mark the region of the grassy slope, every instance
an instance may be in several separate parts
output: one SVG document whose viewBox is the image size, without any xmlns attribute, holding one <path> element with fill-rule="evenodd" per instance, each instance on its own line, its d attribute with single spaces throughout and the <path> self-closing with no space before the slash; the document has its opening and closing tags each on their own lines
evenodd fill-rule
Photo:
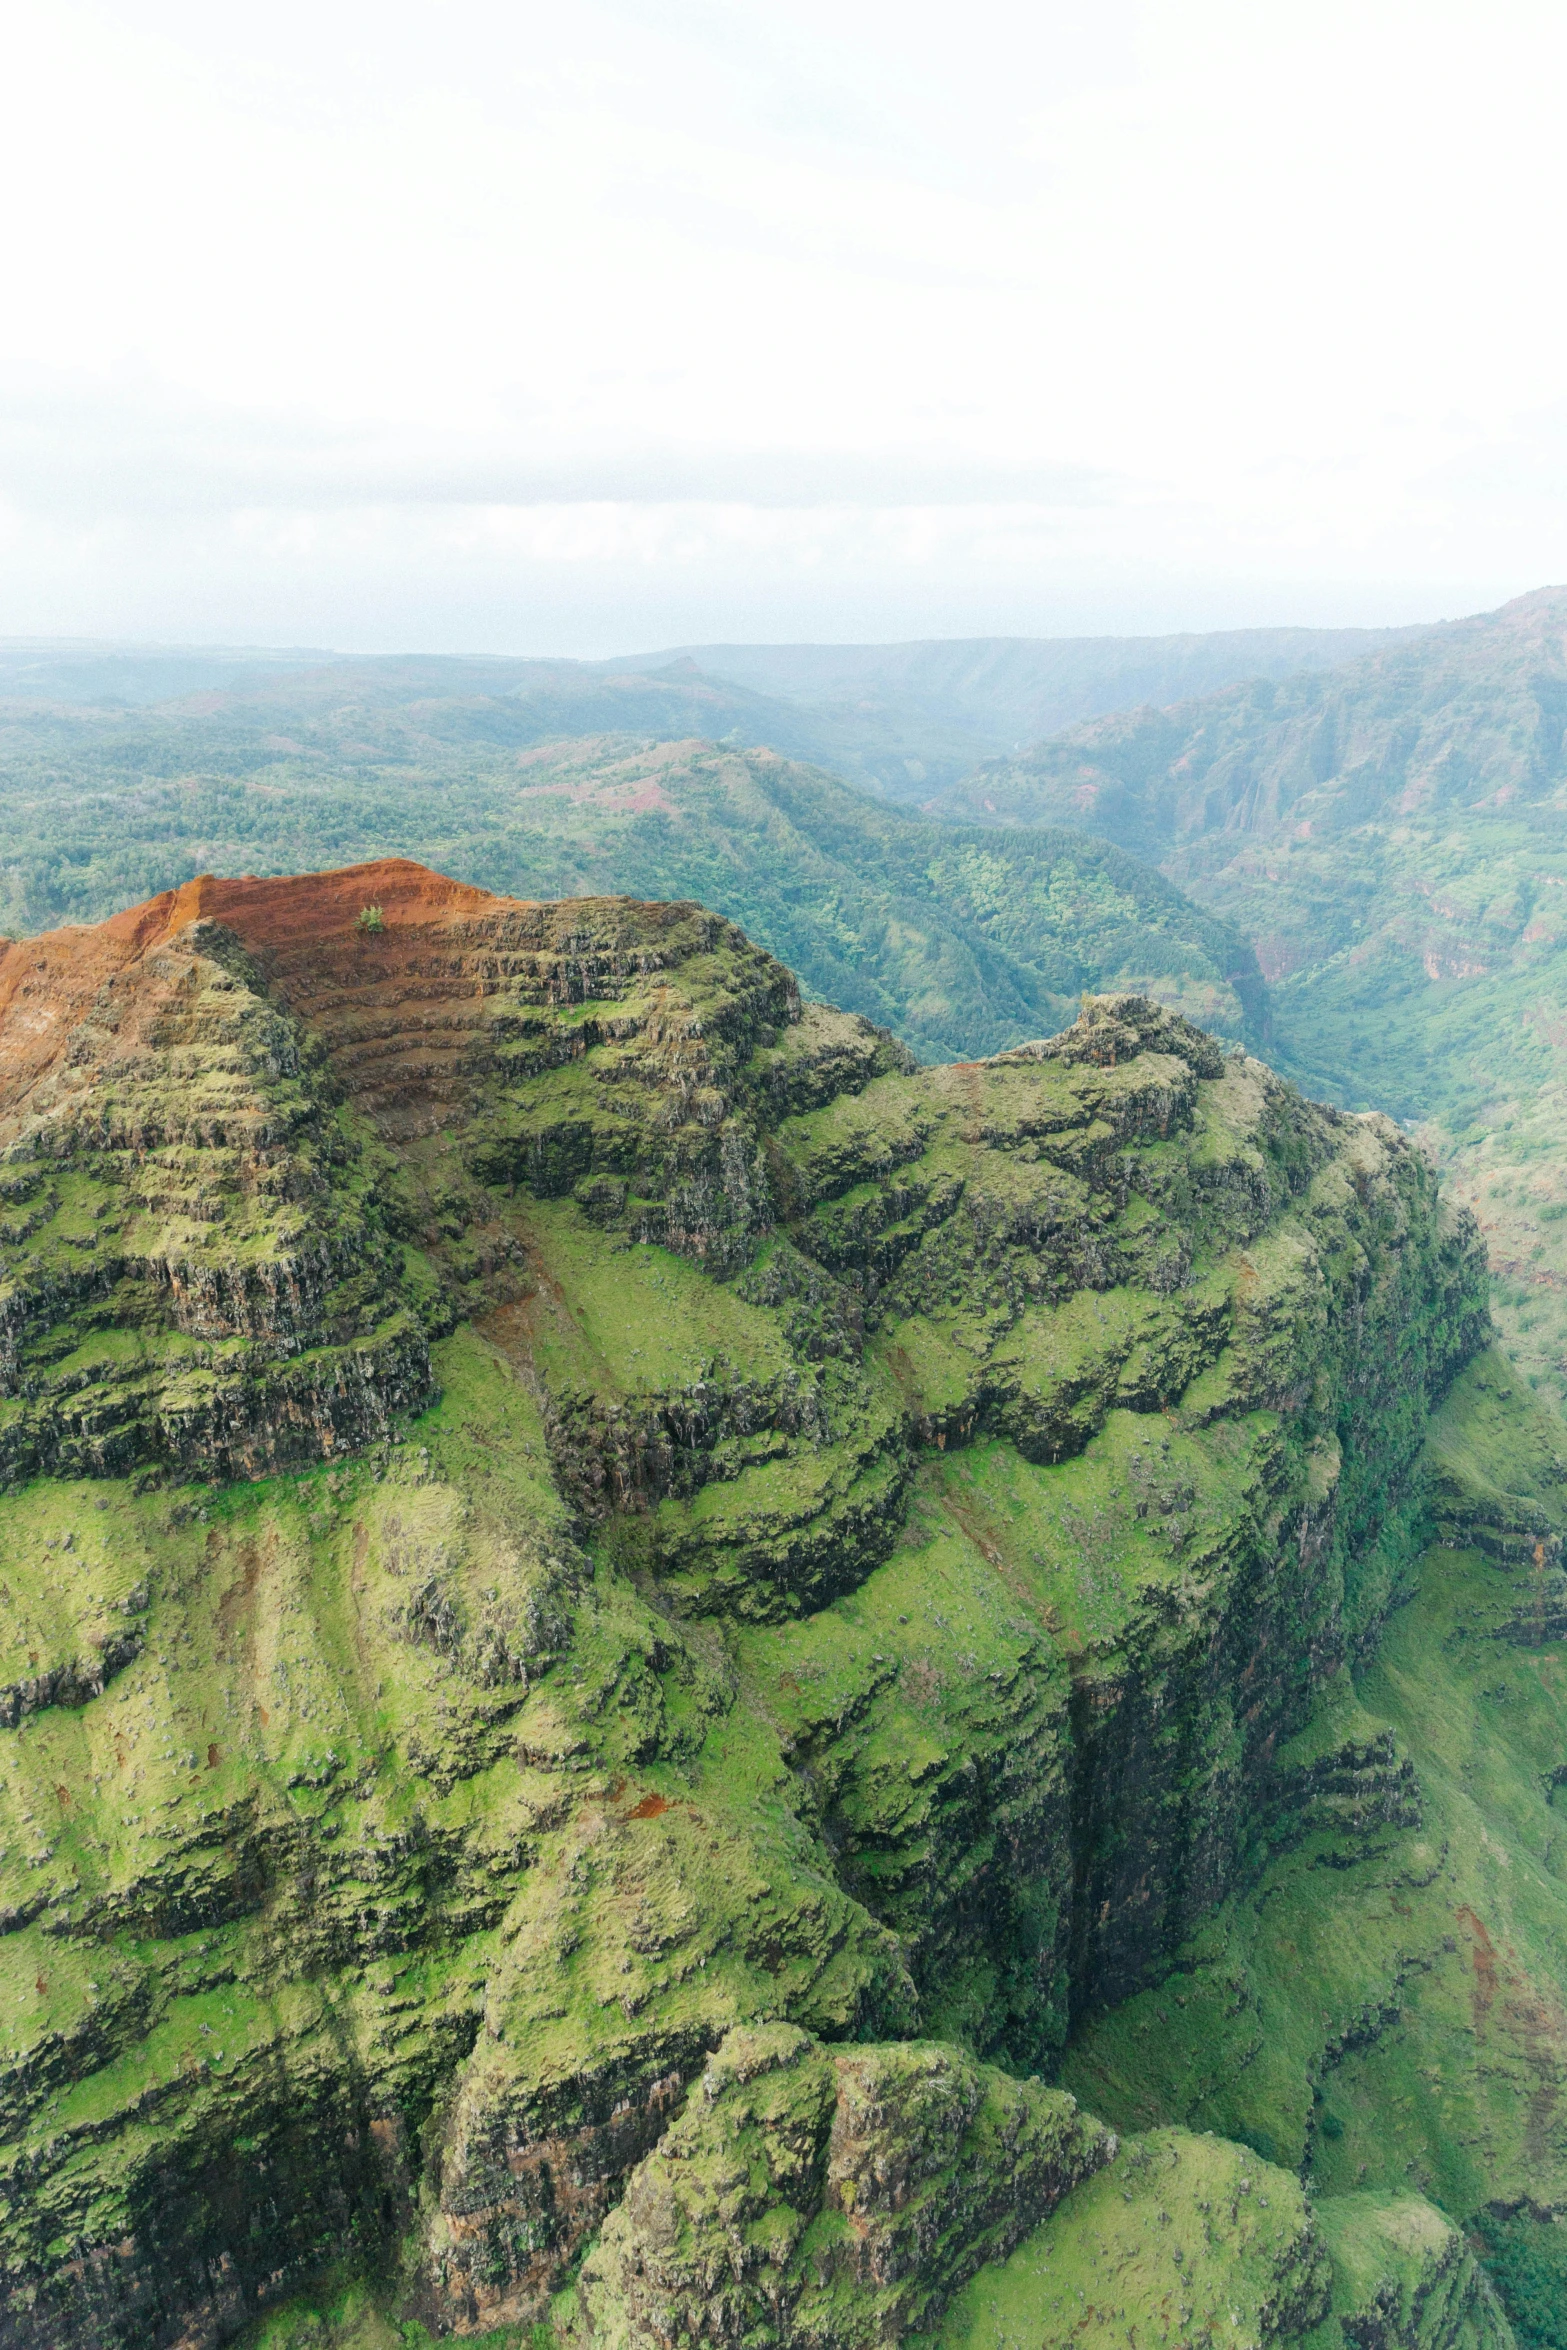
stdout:
<svg viewBox="0 0 1567 2350">
<path fill-rule="evenodd" d="M 1376 1820 L 1377 1788 L 1322 1802 L 1324 1817 L 1197 1935 L 1167 1983 L 1087 2022 L 1063 2075 L 1087 2104 L 1133 2132 L 1120 2165 L 1075 2195 L 1001 2267 L 983 2269 L 952 2306 L 941 2337 L 952 2350 L 1071 2340 L 1110 2350 L 1155 2338 L 1298 2339 L 1287 2309 L 1310 2310 L 1313 2278 L 1334 2296 L 1330 2318 L 1303 2329 L 1318 2350 L 1360 2338 L 1342 2324 L 1402 2309 L 1399 2343 L 1505 2347 L 1511 2337 L 1453 2222 L 1520 2195 L 1548 2206 L 1567 2192 L 1567 2149 L 1553 2099 L 1567 2037 L 1557 1992 L 1567 1869 L 1546 1783 L 1559 1755 L 1561 1642 L 1500 1651 L 1491 1627 L 1529 1605 L 1539 1576 L 1531 1558 L 1510 1573 L 1477 1553 L 1437 1549 L 1424 1562 L 1419 1598 L 1395 1617 L 1381 1656 L 1354 1690 L 1346 1676 L 1286 1762 L 1303 1769 L 1389 1727 L 1416 1769 L 1425 1817 L 1412 1828 Z M 955 1646 L 979 1679 L 1016 1666 L 1019 1540 L 997 1601 L 994 1529 L 1018 1507 L 995 1454 L 938 1473 L 912 1557 L 901 1552 L 852 1599 L 755 1652 L 770 1689 L 809 1689 L 816 1717 L 860 1711 L 875 1683 L 870 1647 L 925 1671 Z M 1520 1389 L 1494 1353 L 1468 1374 L 1438 1423 L 1436 1448 L 1454 1458 L 1479 1446 L 1491 1469 L 1510 1438 L 1519 1484 L 1557 1486 L 1555 1423 L 1515 1424 Z M 337 2307 L 308 2298 L 255 2338 L 272 2350 L 402 2339 L 349 2292 Z M 858 1774 L 874 1781 L 877 1738 L 900 1776 L 942 1748 L 894 1715 L 854 1757 Z M 932 2026 L 960 2038 L 995 2011 L 997 1984 L 959 1981 Z M 1526 2311 L 1528 2249 L 1498 2270 Z M 974 1546 L 974 1500 L 989 1504 L 991 1537 Z M 1008 1705 L 996 1728 L 1015 1742 L 1019 1723 Z"/>
<path fill-rule="evenodd" d="M 1083 2022 L 1062 2076 L 1086 2103 L 1130 2133 L 1131 2163 L 1083 2187 L 1002 2266 L 982 2271 L 949 2311 L 942 2337 L 949 2350 L 998 2350 L 1043 2339 L 1115 2350 L 1150 2338 L 1276 2340 L 1279 2284 L 1308 2211 L 1315 2210 L 1333 2265 L 1333 2313 L 1309 2336 L 1314 2346 L 1359 2340 L 1374 2313 L 1377 2341 L 1505 2343 L 1504 2303 L 1526 2345 L 1555 2343 L 1562 2265 L 1549 2215 L 1567 2200 L 1567 2126 L 1558 2106 L 1567 2042 L 1559 1956 L 1567 1934 L 1567 1848 L 1557 1807 L 1564 1652 L 1556 1536 L 1541 1560 L 1518 1524 L 1534 1510 L 1567 1525 L 1567 1436 L 1494 1351 L 1465 1373 L 1432 1429 L 1433 1474 L 1450 1537 L 1422 1560 L 1418 1591 L 1355 1679 L 1347 1673 L 1281 1761 L 1318 1790 L 1292 1820 L 1260 1824 L 1255 1877 L 1192 1936 L 1167 1981 Z M 1490 2256 L 1487 2283 L 1454 2221 Z M 1249 2147 L 1252 2202 L 1236 2198 Z"/>
<path fill-rule="evenodd" d="M 1553 1413 L 1520 1408 L 1525 1389 L 1495 1351 L 1466 1371 L 1432 1430 L 1433 1474 L 1449 1510 L 1448 1541 L 1426 1553 L 1415 1598 L 1394 1616 L 1374 1658 L 1340 1686 L 1282 1760 L 1321 1787 L 1314 1808 L 1271 1860 L 1261 1845 L 1257 1879 L 1192 1937 L 1169 1982 L 1085 2023 L 1064 2076 L 1099 2111 L 1133 2129 L 1170 2121 L 1240 2140 L 1304 2176 L 1328 2212 L 1343 2197 L 1420 2193 L 1456 2220 L 1489 2229 L 1488 2211 L 1550 2213 L 1567 2197 L 1567 2122 L 1558 2109 L 1567 2030 L 1557 1957 L 1567 1936 L 1567 1849 L 1558 1808 L 1563 1657 L 1558 1534 L 1530 1539 L 1529 1525 L 1567 1524 L 1567 1439 Z M 1382 1738 L 1387 1748 L 1378 1771 L 1356 1774 L 1344 1761 Z M 1417 1817 L 1388 1765 L 1412 1766 Z"/>
</svg>

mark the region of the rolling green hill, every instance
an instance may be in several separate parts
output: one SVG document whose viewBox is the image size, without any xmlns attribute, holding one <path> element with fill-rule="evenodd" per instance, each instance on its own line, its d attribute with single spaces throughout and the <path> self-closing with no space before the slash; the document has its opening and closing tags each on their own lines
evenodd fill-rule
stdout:
<svg viewBox="0 0 1567 2350">
<path fill-rule="evenodd" d="M 240 735 L 232 706 L 135 718 L 12 714 L 0 777 L 6 843 L 0 886 L 4 927 L 25 933 L 64 919 L 98 919 L 131 896 L 182 883 L 201 870 L 283 872 L 390 853 L 410 854 L 484 886 L 530 897 L 623 891 L 646 897 L 698 897 L 736 919 L 795 969 L 812 992 L 889 1026 L 927 1059 L 976 1057 L 1066 1024 L 1084 988 L 1141 987 L 1227 1035 L 1259 1041 L 1266 1005 L 1254 959 L 1235 934 L 1146 867 L 1082 833 L 996 834 L 924 824 L 777 755 L 612 739 L 519 748 L 498 730 L 492 706 L 441 700 L 362 707 L 322 685 L 319 708 L 294 711 L 295 734 L 281 738 L 250 716 Z"/>
<path fill-rule="evenodd" d="M 341 750 L 331 713 L 352 709 L 361 741 L 396 711 L 414 714 L 415 729 L 483 747 L 617 731 L 663 739 L 727 738 L 819 764 L 879 795 L 912 802 L 959 780 L 977 759 L 1095 713 L 1142 701 L 1166 702 L 1241 679 L 1333 665 L 1414 631 L 1284 629 L 1133 639 L 993 639 L 834 646 L 717 646 L 597 662 L 562 659 L 354 657 L 322 653 L 0 639 L 0 702 L 35 720 L 48 708 L 78 731 L 80 756 L 91 763 L 93 743 L 123 737 L 125 713 L 158 711 L 134 725 L 130 737 L 157 752 L 183 736 L 232 761 L 277 732 Z"/>
<path fill-rule="evenodd" d="M 1341 1103 L 1378 1105 L 1424 1132 L 1458 1197 L 1473 1205 L 1489 1242 L 1501 1325 L 1529 1373 L 1567 1393 L 1567 590 L 1546 590 L 1474 620 L 1428 632 L 1333 673 L 1236 687 L 1202 701 L 1106 718 L 979 770 L 942 806 L 964 822 L 1083 825 L 1149 859 L 1253 942 L 1270 985 L 1273 1055 L 1311 1090 Z"/>
</svg>

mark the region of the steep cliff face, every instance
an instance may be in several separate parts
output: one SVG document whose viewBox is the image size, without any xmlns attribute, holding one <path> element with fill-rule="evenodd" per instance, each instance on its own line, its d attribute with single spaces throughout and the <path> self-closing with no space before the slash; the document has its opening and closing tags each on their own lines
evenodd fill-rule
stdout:
<svg viewBox="0 0 1567 2350">
<path fill-rule="evenodd" d="M 0 958 L 0 1186 L 12 1187 L 0 1319 L 11 1340 L 0 1429 L 0 1969 L 0 2343 L 13 2350 L 328 2338 L 293 2294 L 333 2262 L 436 2335 L 547 2325 L 576 2345 L 771 2340 L 845 2350 L 978 2323 L 995 2278 L 1066 2339 L 1026 2277 L 1121 2211 L 1190 2277 L 1188 2220 L 1143 2210 L 1186 2146 L 1207 2290 L 1263 2341 L 1359 2324 L 1355 2263 L 1384 2222 L 1320 2223 L 1298 2181 L 1312 2130 L 1262 2132 L 1245 2100 L 1264 2077 L 1310 2119 L 1329 2066 L 1370 2045 L 1315 1981 L 1264 2063 L 1235 2044 L 1210 2117 L 1181 2073 L 1182 2025 L 1143 2045 L 1150 2001 L 1242 2031 L 1291 1870 L 1360 1946 L 1333 1959 L 1375 2001 L 1385 1943 L 1354 1923 L 1383 1853 L 1429 1833 L 1432 1792 L 1410 1721 L 1355 1697 L 1439 1585 L 1422 1544 L 1505 1521 L 1494 1564 L 1519 1641 L 1556 1637 L 1555 1456 L 1522 1397 L 1492 1395 L 1479 1248 L 1395 1128 L 1326 1111 L 1142 998 L 1094 999 L 1064 1036 L 984 1063 L 923 1071 L 865 1022 L 802 1003 L 786 971 L 696 906 L 498 901 L 403 864 L 284 882 L 213 883 Z M 1332 2190 L 1405 2192 L 1398 2289 L 1438 2350 L 1487 2291 L 1446 2221 L 1369 2158 Z M 1490 1499 L 1467 1436 L 1480 1397 L 1533 1463 Z M 1515 2200 L 1517 2171 L 1477 2153 L 1450 2218 Z M 1208 2228 L 1207 2164 L 1237 2216 Z M 1129 2287 L 1103 2339 L 1145 2322 Z"/>
<path fill-rule="evenodd" d="M 955 2288 L 990 2259 L 1001 2257 L 1070 2190 L 1115 2156 L 1114 2137 L 1078 2114 L 1070 2095 L 1011 2081 L 937 2045 L 826 2049 L 790 2025 L 731 2032 L 704 2071 L 681 2115 L 638 2171 L 582 2272 L 582 2337 L 607 2344 L 696 2339 L 741 2344 L 763 2331 L 788 2339 L 865 2344 L 894 2343 L 945 2307 Z"/>
<path fill-rule="evenodd" d="M 194 1475 L 235 1476 L 361 1444 L 430 1394 L 426 1337 L 401 1295 L 364 1145 L 338 1116 L 320 1051 L 272 1001 L 234 933 L 199 919 L 162 922 L 152 908 L 95 933 L 65 934 L 8 948 L 0 961 L 0 1139 L 5 1279 L 0 1304 L 0 1478 L 121 1473 L 153 1463 Z"/>
</svg>

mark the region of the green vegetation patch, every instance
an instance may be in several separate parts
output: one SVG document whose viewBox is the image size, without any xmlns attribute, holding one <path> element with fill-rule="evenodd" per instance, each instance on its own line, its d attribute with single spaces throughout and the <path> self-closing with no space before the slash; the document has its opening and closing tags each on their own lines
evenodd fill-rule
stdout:
<svg viewBox="0 0 1567 2350">
<path fill-rule="evenodd" d="M 1522 2350 L 1559 2350 L 1567 2340 L 1567 2230 L 1560 2218 L 1540 2219 L 1525 2211 L 1507 2215 L 1482 2215 L 1475 2229 L 1493 2285 Z"/>
<path fill-rule="evenodd" d="M 938 2333 L 943 2350 L 1020 2350 L 1040 2342 L 1135 2350 L 1151 2342 L 1236 2343 L 1250 2350 L 1303 2337 L 1327 2312 L 1331 2274 L 1326 2252 L 1297 2180 L 1236 2146 L 1210 2137 L 1164 2128 L 1127 2141 L 1115 2162 L 1073 2193 L 1050 2222 L 1025 2240 L 1004 2264 L 983 2269 L 955 2299 Z"/>
</svg>

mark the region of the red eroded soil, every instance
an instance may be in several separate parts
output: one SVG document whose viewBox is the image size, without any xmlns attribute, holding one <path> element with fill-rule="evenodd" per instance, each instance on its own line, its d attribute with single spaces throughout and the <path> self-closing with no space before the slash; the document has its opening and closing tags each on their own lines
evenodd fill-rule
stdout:
<svg viewBox="0 0 1567 2350">
<path fill-rule="evenodd" d="M 0 1121 L 22 1109 L 37 1081 L 64 1059 L 95 1063 L 108 1033 L 116 1053 L 142 1040 L 167 999 L 171 976 L 150 959 L 194 921 L 213 920 L 240 938 L 276 998 L 324 1037 L 340 1079 L 356 1102 L 390 1135 L 404 1138 L 446 1122 L 463 1096 L 495 993 L 522 975 L 543 1001 L 580 1000 L 586 964 L 625 937 L 627 953 L 687 909 L 603 899 L 544 904 L 493 895 L 404 859 L 382 859 L 332 872 L 266 879 L 203 876 L 93 927 L 69 927 L 0 949 Z M 383 929 L 366 933 L 358 918 L 367 907 L 379 907 Z M 91 1013 L 94 1026 L 72 1044 Z"/>
<path fill-rule="evenodd" d="M 519 904 L 441 876 L 409 860 L 384 859 L 334 872 L 272 879 L 200 877 L 95 926 L 73 926 L 9 944 L 0 952 L 0 1111 L 16 1106 L 63 1051 L 67 1041 L 107 989 L 194 920 L 215 919 L 231 930 L 266 964 L 277 958 L 338 960 L 343 949 L 372 944 L 356 926 L 362 908 L 379 904 L 386 927 L 382 940 L 408 928 L 423 931 Z M 118 1016 L 135 1015 L 134 986 L 115 1004 Z"/>
</svg>

